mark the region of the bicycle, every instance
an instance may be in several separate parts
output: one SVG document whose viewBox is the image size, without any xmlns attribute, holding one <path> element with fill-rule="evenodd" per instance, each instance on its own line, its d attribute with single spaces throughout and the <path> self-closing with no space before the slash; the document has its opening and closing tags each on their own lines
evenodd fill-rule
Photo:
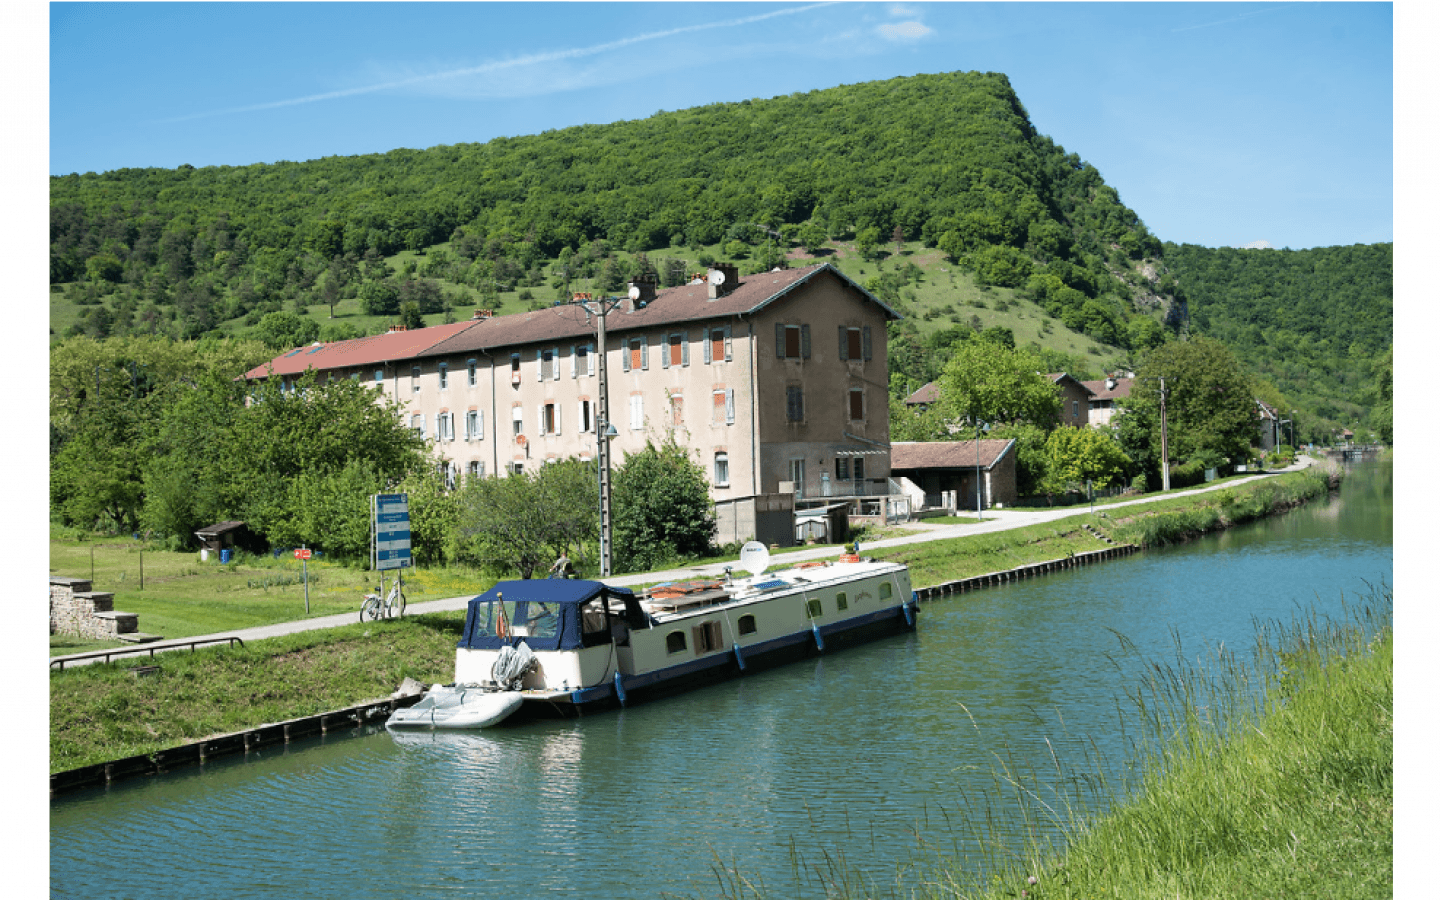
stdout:
<svg viewBox="0 0 1440 900">
<path fill-rule="evenodd" d="M 397 578 L 387 595 L 383 598 L 378 594 L 365 594 L 360 613 L 360 620 L 362 624 L 383 618 L 396 617 L 403 617 L 406 604 L 406 600 L 402 590 L 400 580 Z"/>
</svg>

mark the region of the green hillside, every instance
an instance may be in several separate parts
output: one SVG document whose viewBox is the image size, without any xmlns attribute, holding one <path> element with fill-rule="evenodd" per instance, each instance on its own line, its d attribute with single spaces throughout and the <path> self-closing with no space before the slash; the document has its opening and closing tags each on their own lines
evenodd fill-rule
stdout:
<svg viewBox="0 0 1440 900">
<path fill-rule="evenodd" d="M 921 336 L 951 326 L 1008 327 L 1022 342 L 1031 335 L 1057 350 L 1107 362 L 1156 341 L 1171 287 L 1153 262 L 1162 247 L 1093 167 L 1037 133 L 1003 74 L 951 72 L 659 114 L 648 119 L 421 150 L 238 167 L 132 169 L 51 179 L 52 330 L 56 336 L 161 331 L 182 338 L 255 327 L 266 313 L 291 311 L 321 318 L 336 336 L 373 330 L 397 317 L 406 303 L 427 321 L 467 315 L 472 304 L 510 311 L 582 289 L 612 290 L 647 265 L 669 284 L 710 259 L 730 259 L 755 272 L 814 250 L 904 308 Z M 1136 275 L 1149 256 L 1151 278 Z"/>
</svg>

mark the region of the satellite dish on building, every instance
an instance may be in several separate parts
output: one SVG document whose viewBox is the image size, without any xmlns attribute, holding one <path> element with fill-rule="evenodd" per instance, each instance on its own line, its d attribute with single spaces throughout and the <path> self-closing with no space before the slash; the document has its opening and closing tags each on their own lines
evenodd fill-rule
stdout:
<svg viewBox="0 0 1440 900">
<path fill-rule="evenodd" d="M 710 284 L 718 286 L 724 283 L 726 277 L 724 272 L 719 269 L 712 269 L 709 274 L 709 279 Z"/>
<path fill-rule="evenodd" d="M 768 568 L 770 560 L 768 550 L 764 544 L 757 541 L 749 541 L 741 548 L 739 566 L 749 572 L 752 576 L 761 574 Z"/>
<path fill-rule="evenodd" d="M 640 288 L 636 285 L 631 285 L 628 292 L 629 299 L 634 300 L 638 300 L 641 294 Z"/>
</svg>

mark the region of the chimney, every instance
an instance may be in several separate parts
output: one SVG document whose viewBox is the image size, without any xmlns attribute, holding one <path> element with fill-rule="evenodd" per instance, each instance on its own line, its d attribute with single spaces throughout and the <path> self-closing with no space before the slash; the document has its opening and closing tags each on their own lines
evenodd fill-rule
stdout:
<svg viewBox="0 0 1440 900">
<path fill-rule="evenodd" d="M 708 299 L 713 300 L 726 295 L 735 289 L 739 282 L 738 273 L 738 267 L 729 263 L 717 263 L 709 268 L 707 276 L 707 291 Z"/>
<path fill-rule="evenodd" d="M 657 287 L 656 276 L 652 273 L 643 273 L 630 282 L 629 297 L 631 301 L 631 309 L 637 309 L 654 301 L 657 293 Z"/>
<path fill-rule="evenodd" d="M 493 310 L 489 309 L 475 309 L 474 311 L 473 320 L 485 320 L 493 317 Z"/>
</svg>

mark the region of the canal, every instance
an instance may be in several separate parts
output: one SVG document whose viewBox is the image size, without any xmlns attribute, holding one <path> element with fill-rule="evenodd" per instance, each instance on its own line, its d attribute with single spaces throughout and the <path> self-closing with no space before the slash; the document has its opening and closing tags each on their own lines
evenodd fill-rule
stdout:
<svg viewBox="0 0 1440 900">
<path fill-rule="evenodd" d="M 1119 766 L 1128 743 L 1120 711 L 1145 662 L 1204 657 L 1218 646 L 1250 653 L 1258 622 L 1287 622 L 1304 611 L 1339 617 L 1342 606 L 1393 580 L 1391 465 L 1386 462 L 1353 466 L 1339 496 L 1192 543 L 924 604 L 917 632 L 667 700 L 573 722 L 543 722 L 467 735 L 334 735 L 208 763 L 202 768 L 59 795 L 50 804 L 51 894 L 76 898 L 263 897 L 425 898 L 455 896 L 642 898 L 720 894 L 716 872 L 730 867 L 782 897 L 824 896 L 820 875 L 835 865 L 858 871 L 882 888 L 913 880 L 937 854 L 975 855 L 977 832 L 1015 828 L 1025 813 L 994 772 Z"/>
</svg>

